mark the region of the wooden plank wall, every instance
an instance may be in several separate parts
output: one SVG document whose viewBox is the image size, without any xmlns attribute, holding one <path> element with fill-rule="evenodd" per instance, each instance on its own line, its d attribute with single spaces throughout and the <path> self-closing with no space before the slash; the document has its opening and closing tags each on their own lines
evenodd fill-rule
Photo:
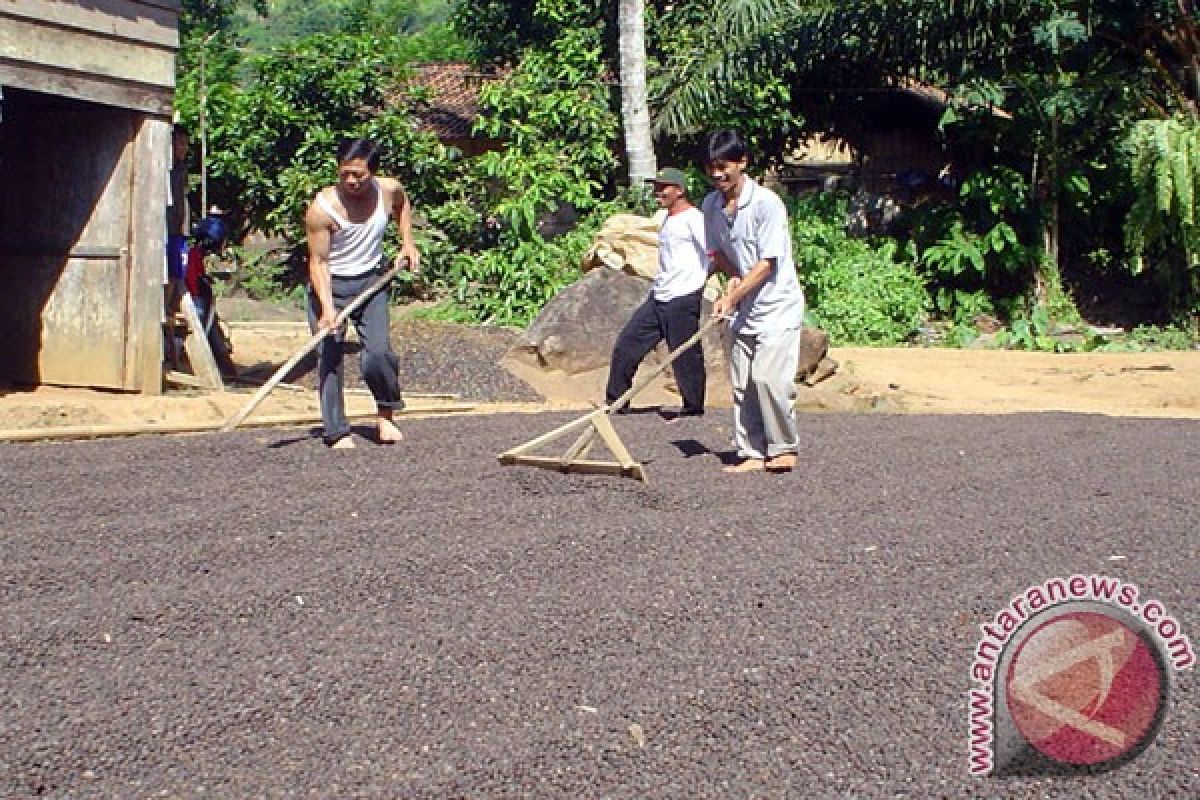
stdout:
<svg viewBox="0 0 1200 800">
<path fill-rule="evenodd" d="M 126 325 L 125 387 L 157 395 L 162 389 L 163 338 L 162 333 L 164 261 L 165 247 L 165 187 L 168 179 L 171 123 L 163 118 L 143 117 L 132 144 L 131 152 L 134 165 L 130 194 L 133 222 L 128 239 L 129 267 Z"/>
<path fill-rule="evenodd" d="M 180 8 L 179 0 L 0 0 L 0 84 L 168 116 L 172 107 L 176 50 L 178 46 L 177 24 Z"/>
</svg>

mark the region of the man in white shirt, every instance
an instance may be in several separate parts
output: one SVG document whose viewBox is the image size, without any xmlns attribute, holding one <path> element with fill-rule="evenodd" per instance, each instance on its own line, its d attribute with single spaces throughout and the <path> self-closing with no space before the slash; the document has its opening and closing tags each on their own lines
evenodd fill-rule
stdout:
<svg viewBox="0 0 1200 800">
<path fill-rule="evenodd" d="M 795 398 L 795 377 L 805 301 L 794 266 L 787 212 L 780 197 L 745 174 L 749 153 L 746 145 L 735 131 L 719 131 L 708 136 L 704 156 L 705 169 L 716 189 L 704 199 L 702 207 L 709 250 L 718 268 L 730 276 L 728 291 L 713 305 L 713 316 L 732 316 L 733 340 L 730 359 L 734 407 L 734 438 L 740 463 L 726 467 L 725 472 L 741 473 L 761 471 L 786 472 L 796 467 L 798 439 L 793 406 Z"/>
<path fill-rule="evenodd" d="M 407 269 L 417 273 L 420 259 L 413 240 L 410 199 L 398 180 L 376 175 L 380 158 L 378 146 L 368 139 L 343 140 L 337 151 L 338 179 L 335 185 L 322 189 L 315 197 L 305 216 L 309 258 L 309 319 L 314 330 L 332 327 L 340 310 L 348 305 L 384 271 L 383 238 L 390 221 L 394 220 L 400 232 L 402 251 L 396 260 L 407 259 Z M 377 441 L 386 445 L 403 439 L 393 420 L 393 412 L 404 407 L 398 383 L 398 359 L 391 347 L 387 288 L 379 290 L 351 316 L 363 345 L 360 369 L 377 405 Z M 319 396 L 326 444 L 339 449 L 354 447 L 350 426 L 344 412 L 342 359 L 344 347 L 341 331 L 324 338 L 318 353 Z"/>
<path fill-rule="evenodd" d="M 658 235 L 659 268 L 646 300 L 635 312 L 619 334 L 613 350 L 606 392 L 606 402 L 611 404 L 630 388 L 639 364 L 659 342 L 665 339 L 672 352 L 698 331 L 704 283 L 710 273 L 702 215 L 687 198 L 686 177 L 680 169 L 668 167 L 659 171 L 653 180 L 656 201 L 667 213 Z M 673 362 L 674 377 L 682 398 L 681 416 L 698 416 L 704 413 L 706 375 L 702 347 L 698 341 Z"/>
</svg>

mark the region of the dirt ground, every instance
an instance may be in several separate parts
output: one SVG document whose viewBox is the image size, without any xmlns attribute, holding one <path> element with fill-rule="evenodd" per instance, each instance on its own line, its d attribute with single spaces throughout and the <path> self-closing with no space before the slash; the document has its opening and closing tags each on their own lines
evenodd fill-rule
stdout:
<svg viewBox="0 0 1200 800">
<path fill-rule="evenodd" d="M 797 406 L 806 411 L 870 411 L 926 413 L 1005 413 L 1035 411 L 1070 411 L 1133 417 L 1200 418 L 1200 352 L 1121 354 L 1062 354 L 910 348 L 837 348 L 830 355 L 840 363 L 839 373 L 816 387 L 801 387 Z M 212 429 L 245 405 L 260 384 L 309 337 L 298 311 L 265 311 L 263 305 L 233 305 L 229 311 L 234 357 L 246 378 L 223 393 L 176 387 L 157 397 L 50 386 L 0 389 L 0 439 L 19 439 L 47 435 L 98 435 L 146 430 L 181 431 Z M 458 413 L 589 408 L 603 398 L 604 369 L 576 375 L 540 372 L 500 357 L 516 334 L 493 329 L 489 332 L 428 324 L 405 327 L 398 345 L 410 414 L 453 411 Z M 309 424 L 318 416 L 311 370 L 273 392 L 246 424 Z M 673 405 L 679 401 L 659 380 L 636 398 L 634 406 Z M 360 416 L 374 412 L 368 395 L 351 377 L 347 401 L 349 413 Z M 721 376 L 710 376 L 709 404 L 714 407 L 728 406 L 728 390 Z"/>
</svg>

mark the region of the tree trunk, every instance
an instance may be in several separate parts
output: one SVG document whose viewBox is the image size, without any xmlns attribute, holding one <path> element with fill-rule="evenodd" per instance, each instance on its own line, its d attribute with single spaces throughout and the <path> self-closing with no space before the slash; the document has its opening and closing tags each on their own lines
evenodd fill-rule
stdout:
<svg viewBox="0 0 1200 800">
<path fill-rule="evenodd" d="M 1045 192 L 1049 207 L 1043 230 L 1043 260 L 1034 272 L 1036 304 L 1054 315 L 1058 315 L 1073 307 L 1063 288 L 1060 261 L 1061 257 L 1060 248 L 1061 235 L 1060 224 L 1061 200 L 1059 185 L 1059 154 L 1060 122 L 1056 112 L 1051 119 L 1051 148 L 1044 172 Z"/>
<path fill-rule="evenodd" d="M 645 9 L 644 0 L 619 0 L 618 16 L 619 22 L 619 51 L 622 116 L 630 181 L 632 186 L 639 186 L 644 179 L 653 177 L 656 172 L 656 162 L 650 130 L 650 121 L 646 88 Z"/>
</svg>

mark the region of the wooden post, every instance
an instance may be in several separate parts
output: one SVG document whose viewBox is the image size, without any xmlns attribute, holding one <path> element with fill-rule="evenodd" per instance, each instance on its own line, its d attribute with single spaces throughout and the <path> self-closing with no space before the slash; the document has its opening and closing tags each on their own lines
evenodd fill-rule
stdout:
<svg viewBox="0 0 1200 800">
<path fill-rule="evenodd" d="M 204 327 L 189 293 L 185 291 L 181 297 L 180 306 L 189 329 L 184 341 L 187 354 L 193 373 L 205 387 L 222 391 L 224 387 L 218 366 L 212 353 Z"/>
</svg>

